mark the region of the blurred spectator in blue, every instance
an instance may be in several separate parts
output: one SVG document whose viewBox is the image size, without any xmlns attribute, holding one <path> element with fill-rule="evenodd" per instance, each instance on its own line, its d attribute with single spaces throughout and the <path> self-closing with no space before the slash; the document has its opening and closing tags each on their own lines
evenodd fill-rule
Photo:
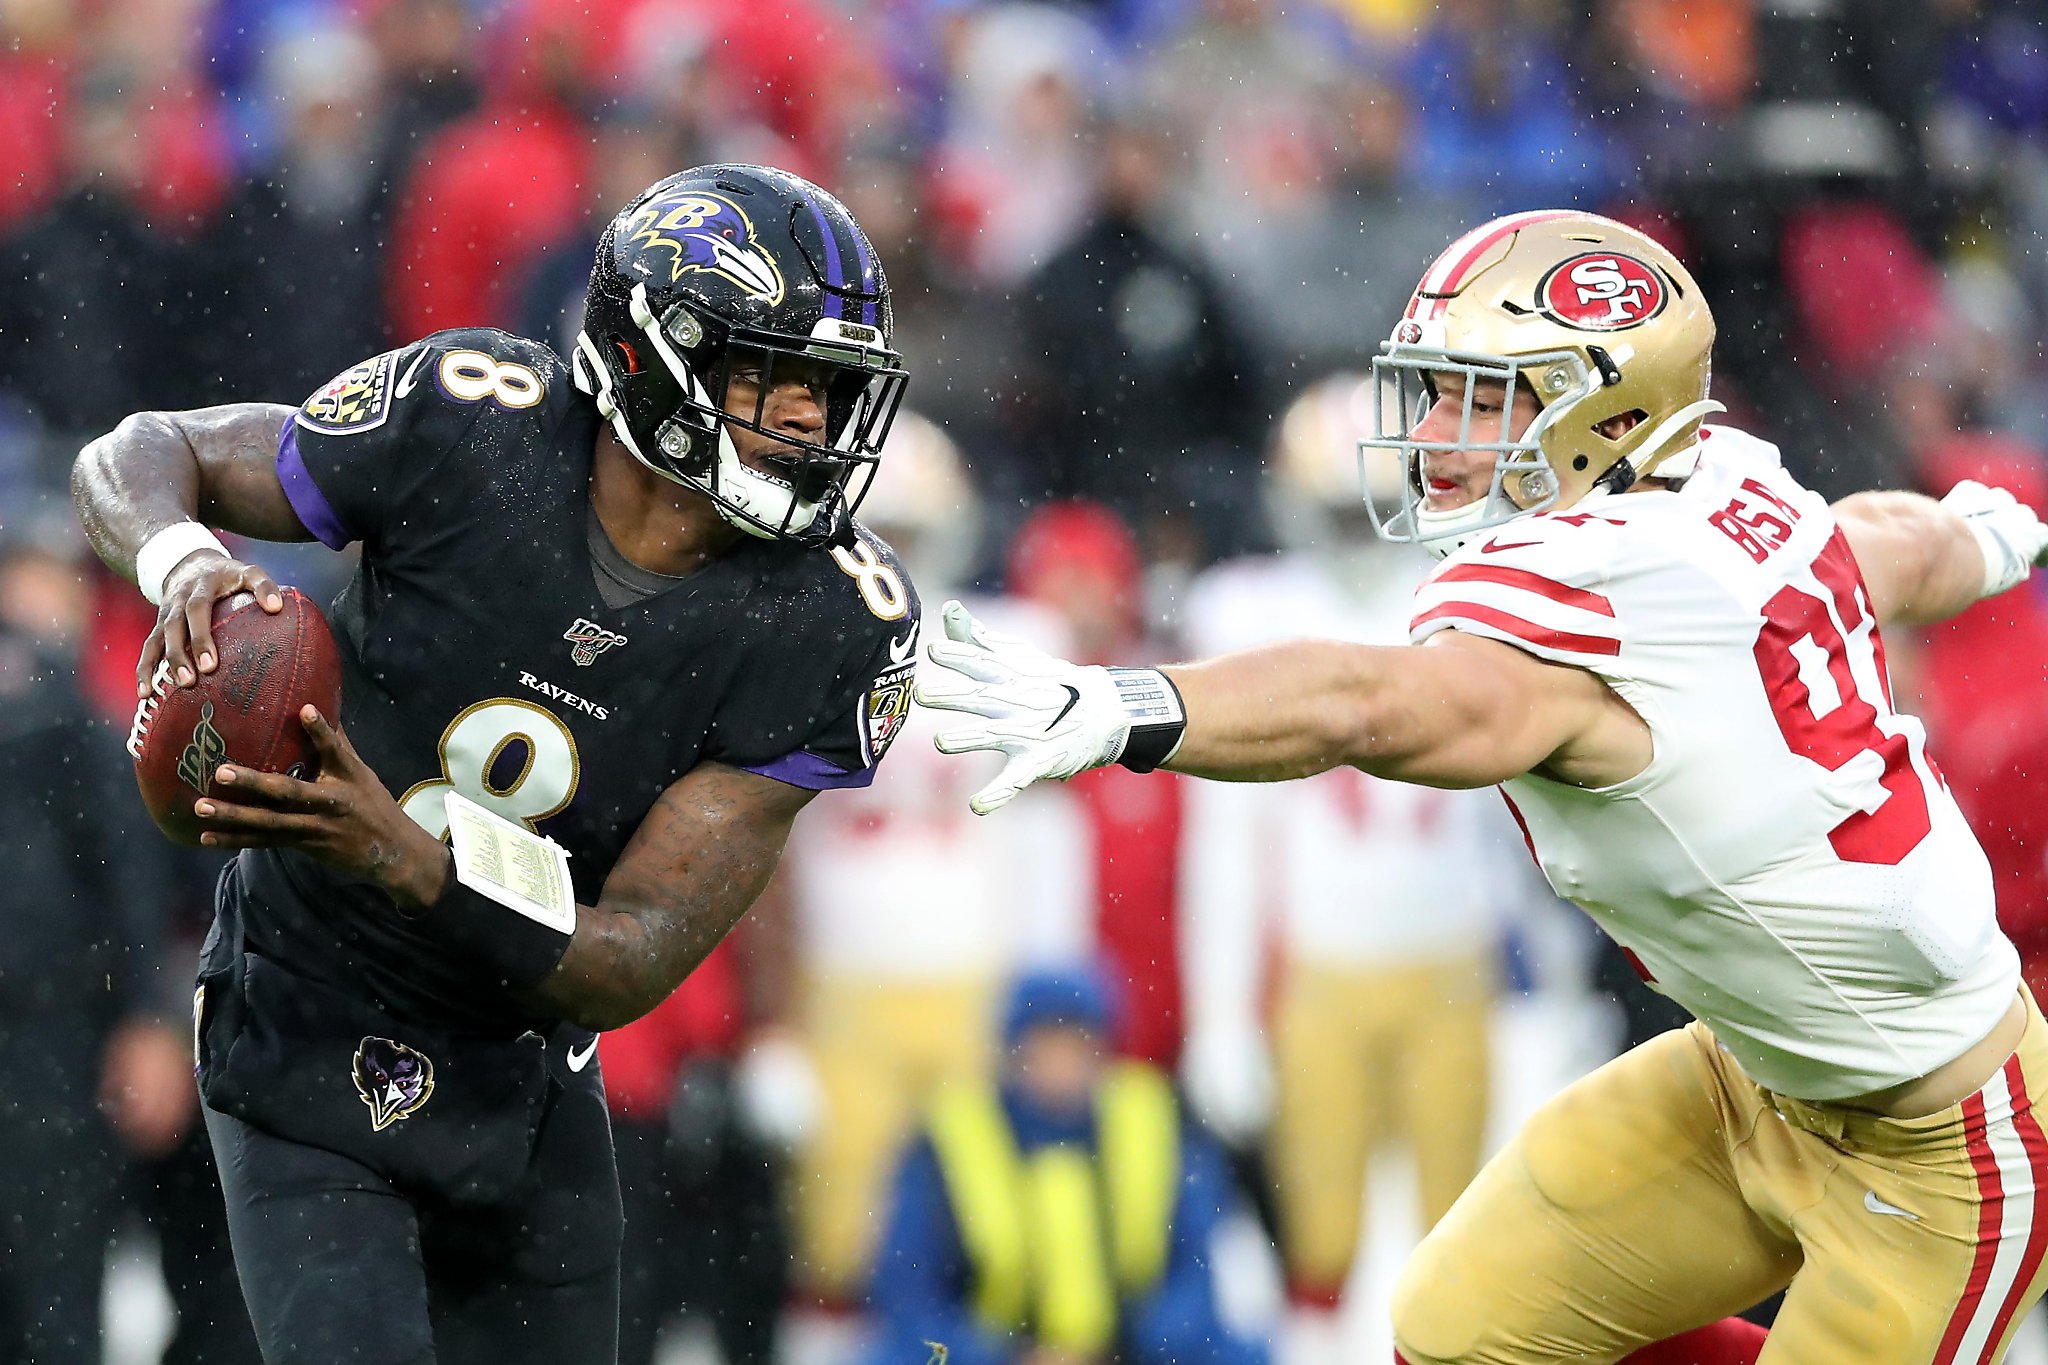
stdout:
<svg viewBox="0 0 2048 1365">
<path fill-rule="evenodd" d="M 211 376 L 220 397 L 296 404 L 338 372 L 397 343 L 384 308 L 385 247 L 388 236 L 388 184 L 376 155 L 382 132 L 380 71 L 374 47 L 347 27 L 303 30 L 263 55 L 261 88 L 282 119 L 283 138 L 270 167 L 240 184 L 208 240 L 221 303 L 200 338 L 214 367 Z"/>
<path fill-rule="evenodd" d="M 1482 196 L 1482 213 L 1591 203 L 1615 181 L 1605 145 L 1572 105 L 1572 78 L 1558 36 L 1554 13 L 1544 0 L 1445 0 L 1408 60 L 1409 80 L 1416 95 L 1416 168 L 1436 184 Z"/>
<path fill-rule="evenodd" d="M 1197 565 L 1262 548 L 1268 542 L 1257 494 L 1266 414 L 1256 357 L 1210 269 L 1161 235 L 1174 163 L 1165 130 L 1133 111 L 1096 125 L 1101 197 L 1092 221 L 1019 289 L 1017 338 L 1018 452 L 1006 492 L 1029 504 L 1055 497 L 1081 497 L 1108 504 L 1136 529 L 1153 558 L 1183 559 Z"/>
<path fill-rule="evenodd" d="M 1152 1068 L 1104 1056 L 1113 1016 L 1106 983 L 1094 973 L 1077 970 L 1027 973 L 1012 989 L 1002 1031 L 1007 1051 L 998 1086 L 948 1090 L 935 1105 L 928 1130 L 910 1149 L 900 1172 L 870 1296 L 880 1324 L 876 1365 L 922 1359 L 926 1341 L 945 1345 L 951 1365 L 1265 1365 L 1267 1346 L 1233 1333 L 1220 1319 L 1208 1249 L 1232 1193 L 1222 1157 L 1211 1141 L 1183 1120 L 1166 1076 Z"/>
<path fill-rule="evenodd" d="M 48 540 L 17 520 L 0 550 L 0 854 L 8 871 L 0 886 L 0 1228 L 0 1359 L 47 1365 L 98 1365 L 104 1255 L 118 1212 L 119 1167 L 124 1148 L 155 1156 L 172 1147 L 196 1115 L 184 987 L 170 987 L 162 967 L 166 846 L 143 820 L 117 730 L 94 720 L 76 681 L 75 657 L 89 598 L 76 546 Z"/>
</svg>

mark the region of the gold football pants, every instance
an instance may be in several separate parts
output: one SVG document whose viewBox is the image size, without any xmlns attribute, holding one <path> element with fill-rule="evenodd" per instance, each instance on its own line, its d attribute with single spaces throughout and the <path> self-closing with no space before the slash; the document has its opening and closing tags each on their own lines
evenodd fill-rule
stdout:
<svg viewBox="0 0 2048 1365">
<path fill-rule="evenodd" d="M 1383 1145 L 1397 1144 L 1412 1154 L 1417 1175 L 1422 1227 L 1429 1228 L 1448 1210 L 1479 1168 L 1489 1096 L 1488 1042 L 1493 996 L 1490 960 L 1478 956 L 1400 966 L 1333 967 L 1291 962 L 1276 1002 L 1274 1039 L 1277 1104 L 1269 1152 L 1290 1287 L 1299 1298 L 1333 1302 L 1346 1281 L 1359 1240 L 1368 1158 Z"/>
<path fill-rule="evenodd" d="M 2020 1319 L 2042 1293 L 2048 1214 L 2035 1195 L 2048 1173 L 2048 1150 L 2031 1091 L 2048 1077 L 2048 1028 L 2030 997 L 2022 1044 L 1979 1093 L 1934 1115 L 1904 1121 L 1775 1095 L 1749 1080 L 1701 1023 L 1653 1039 L 1559 1093 L 1486 1168 L 1408 1263 L 1395 1297 L 1395 1331 L 1410 1365 L 1612 1362 L 1635 1348 L 1737 1313 L 1782 1287 L 1788 1289 L 1760 1365 L 1974 1365 L 1999 1359 Z"/>
<path fill-rule="evenodd" d="M 793 1199 L 798 1246 L 806 1289 L 829 1302 L 853 1302 L 862 1292 L 875 1239 L 887 1214 L 894 1171 L 940 1085 L 986 1081 L 993 1070 L 992 984 L 984 980 L 895 983 L 819 974 L 805 981 L 804 1034 L 819 1075 L 825 1110 L 818 1135 L 799 1153 Z"/>
</svg>

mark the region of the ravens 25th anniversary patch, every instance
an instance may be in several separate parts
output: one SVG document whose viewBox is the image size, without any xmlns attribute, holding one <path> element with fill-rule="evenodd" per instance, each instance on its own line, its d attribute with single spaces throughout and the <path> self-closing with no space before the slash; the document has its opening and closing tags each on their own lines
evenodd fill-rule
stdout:
<svg viewBox="0 0 2048 1365">
<path fill-rule="evenodd" d="M 301 424 L 313 430 L 333 434 L 347 434 L 377 428 L 387 419 L 391 404 L 395 353 L 386 353 L 357 364 L 330 381 L 305 402 L 297 417 Z"/>
</svg>

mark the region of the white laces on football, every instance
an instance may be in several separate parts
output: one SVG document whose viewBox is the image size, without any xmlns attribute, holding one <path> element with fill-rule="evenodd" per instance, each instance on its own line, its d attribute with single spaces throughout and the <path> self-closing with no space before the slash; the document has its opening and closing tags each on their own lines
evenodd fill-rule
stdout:
<svg viewBox="0 0 2048 1365">
<path fill-rule="evenodd" d="M 2044 525 L 2031 508 L 2019 502 L 2009 490 L 1966 479 L 1956 484 L 1941 500 L 1942 505 L 1960 516 L 1973 534 L 1985 558 L 1986 575 L 1981 597 L 1991 597 L 2023 582 L 2048 551 L 2048 525 Z"/>
</svg>

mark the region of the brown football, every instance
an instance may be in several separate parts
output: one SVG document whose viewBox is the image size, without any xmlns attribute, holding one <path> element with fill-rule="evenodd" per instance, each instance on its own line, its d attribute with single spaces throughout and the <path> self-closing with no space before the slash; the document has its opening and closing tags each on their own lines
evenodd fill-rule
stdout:
<svg viewBox="0 0 2048 1365">
<path fill-rule="evenodd" d="M 317 754 L 298 717 L 302 706 L 311 703 L 334 725 L 340 722 L 341 662 L 321 609 L 294 588 L 282 588 L 283 610 L 273 616 L 263 611 L 249 592 L 237 593 L 214 605 L 213 634 L 219 662 L 190 688 L 176 687 L 160 665 L 150 695 L 139 703 L 128 743 L 143 800 L 155 822 L 175 842 L 196 845 L 204 827 L 192 805 L 214 785 L 215 775 L 224 763 L 311 779 L 317 769 Z"/>
</svg>

